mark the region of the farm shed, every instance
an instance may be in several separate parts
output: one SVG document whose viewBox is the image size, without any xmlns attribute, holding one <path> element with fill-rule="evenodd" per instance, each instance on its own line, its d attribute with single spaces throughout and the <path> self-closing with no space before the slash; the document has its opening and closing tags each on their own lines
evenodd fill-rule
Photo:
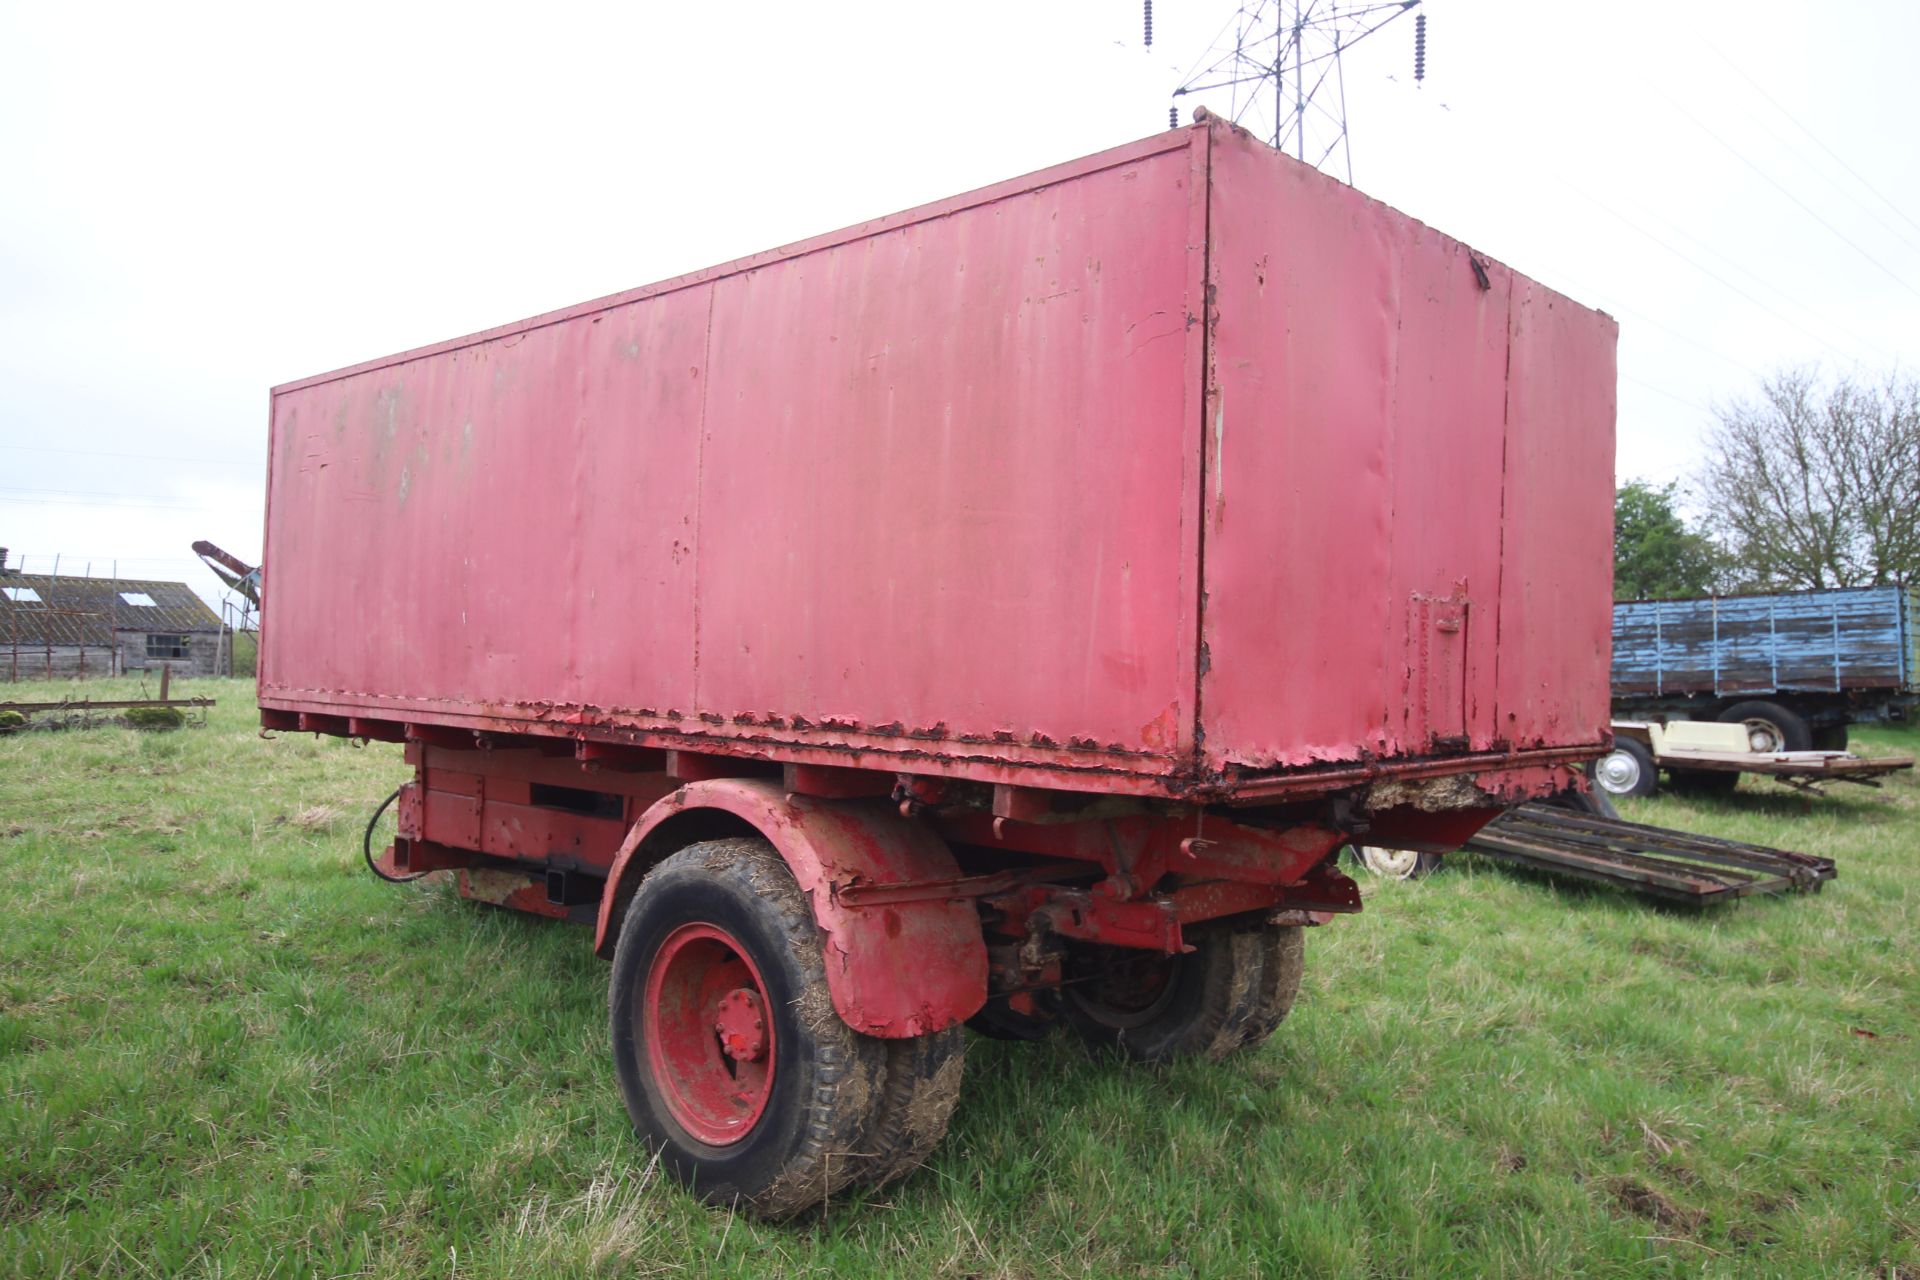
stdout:
<svg viewBox="0 0 1920 1280">
<path fill-rule="evenodd" d="M 188 585 L 176 582 L 28 574 L 0 569 L 0 681 L 113 675 L 169 665 L 177 675 L 214 676 L 225 666 L 226 652 L 221 620 Z"/>
</svg>

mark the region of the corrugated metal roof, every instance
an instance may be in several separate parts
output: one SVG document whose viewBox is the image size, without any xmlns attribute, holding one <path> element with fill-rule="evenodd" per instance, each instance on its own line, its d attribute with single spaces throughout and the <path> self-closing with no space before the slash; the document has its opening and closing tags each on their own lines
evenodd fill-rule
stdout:
<svg viewBox="0 0 1920 1280">
<path fill-rule="evenodd" d="M 144 580 L 67 577 L 9 573 L 0 578 L 0 647 L 39 645 L 109 647 L 114 630 L 176 634 L 219 631 L 221 623 L 210 607 L 185 583 Z"/>
</svg>

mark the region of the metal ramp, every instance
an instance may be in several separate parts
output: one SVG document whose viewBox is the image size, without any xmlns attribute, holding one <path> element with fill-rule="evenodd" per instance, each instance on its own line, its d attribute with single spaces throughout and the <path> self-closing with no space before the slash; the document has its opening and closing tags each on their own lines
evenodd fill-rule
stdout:
<svg viewBox="0 0 1920 1280">
<path fill-rule="evenodd" d="M 1836 864 L 1830 859 L 1590 815 L 1539 803 L 1528 803 L 1496 819 L 1464 846 L 1467 851 L 1551 874 L 1616 885 L 1665 900 L 1700 904 L 1765 893 L 1814 892 L 1836 875 Z"/>
</svg>

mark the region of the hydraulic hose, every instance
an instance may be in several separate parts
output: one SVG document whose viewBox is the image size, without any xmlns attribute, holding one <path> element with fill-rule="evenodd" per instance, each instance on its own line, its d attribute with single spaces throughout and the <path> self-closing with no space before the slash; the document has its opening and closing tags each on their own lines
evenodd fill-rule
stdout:
<svg viewBox="0 0 1920 1280">
<path fill-rule="evenodd" d="M 377 877 L 390 883 L 407 883 L 421 878 L 429 872 L 420 872 L 402 876 L 391 875 L 380 869 L 372 849 L 373 834 L 381 817 L 399 796 L 405 785 L 398 787 L 379 804 L 367 822 L 363 836 L 363 855 L 367 866 Z"/>
</svg>

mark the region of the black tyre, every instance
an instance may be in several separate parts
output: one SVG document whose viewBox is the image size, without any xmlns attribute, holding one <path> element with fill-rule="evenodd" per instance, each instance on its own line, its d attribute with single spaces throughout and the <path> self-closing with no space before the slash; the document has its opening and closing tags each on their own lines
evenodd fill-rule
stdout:
<svg viewBox="0 0 1920 1280">
<path fill-rule="evenodd" d="M 1736 790 L 1740 774 L 1729 770 L 1669 769 L 1669 780 L 1671 787 L 1677 792 L 1702 796 L 1730 795 Z"/>
<path fill-rule="evenodd" d="M 1651 751 L 1637 739 L 1616 736 L 1613 750 L 1596 762 L 1594 776 L 1596 785 L 1611 796 L 1652 796 L 1658 789 L 1658 772 Z"/>
<path fill-rule="evenodd" d="M 881 1187 L 919 1168 L 943 1138 L 959 1096 L 966 1047 L 964 1031 L 956 1025 L 930 1035 L 882 1041 L 886 1055 L 881 1096 L 854 1163 L 851 1182 L 862 1185 Z"/>
<path fill-rule="evenodd" d="M 994 996 L 972 1017 L 967 1020 L 966 1026 L 980 1035 L 997 1040 L 1017 1042 L 1036 1042 L 1050 1035 L 1059 1018 L 1050 1004 L 1044 1004 L 1042 1013 L 1034 1014 L 1012 1009 L 1005 996 Z"/>
<path fill-rule="evenodd" d="M 1269 1038 L 1289 1014 L 1296 1000 L 1304 971 L 1304 944 L 1306 929 L 1299 926 L 1265 926 L 1258 931 L 1261 973 L 1255 1007 L 1241 1028 L 1241 1047 L 1253 1048 Z"/>
<path fill-rule="evenodd" d="M 1369 872 L 1384 879 L 1405 880 L 1422 878 L 1438 869 L 1443 861 L 1440 855 L 1408 849 L 1358 843 L 1348 846 L 1355 861 Z"/>
<path fill-rule="evenodd" d="M 1591 762 L 1584 768 L 1588 781 L 1587 789 L 1568 788 L 1545 799 L 1544 804 L 1583 815 L 1617 820 L 1620 816 L 1608 792 L 1598 784 L 1596 762 Z"/>
<path fill-rule="evenodd" d="M 1849 748 L 1849 726 L 1844 724 L 1825 726 L 1811 730 L 1810 737 L 1812 748 L 1816 750 L 1843 752 Z"/>
<path fill-rule="evenodd" d="M 1787 708 L 1771 701 L 1757 700 L 1735 704 L 1719 714 L 1718 720 L 1725 723 L 1743 723 L 1748 731 L 1750 750 L 1764 754 L 1788 751 L 1803 751 L 1813 749 L 1812 734 L 1803 718 Z"/>
<path fill-rule="evenodd" d="M 762 1216 L 781 1217 L 806 1209 L 857 1180 L 881 1182 L 917 1165 L 943 1132 L 957 1092 L 962 1049 L 958 1029 L 908 1041 L 885 1041 L 853 1032 L 834 1010 L 826 981 L 822 945 L 807 898 L 775 851 L 763 840 L 736 838 L 699 843 L 673 854 L 647 875 L 628 908 L 613 961 L 608 999 L 615 1073 L 636 1132 L 680 1180 L 704 1200 L 741 1205 Z"/>
<path fill-rule="evenodd" d="M 1265 1039 L 1291 1009 L 1299 984 L 1303 955 L 1298 928 L 1218 925 L 1189 933 L 1195 951 L 1171 957 L 1136 949 L 1086 945 L 1070 950 L 1060 999 L 1062 1016 L 1092 1048 L 1114 1051 L 1141 1063 L 1162 1063 L 1189 1057 L 1219 1058 Z"/>
</svg>

